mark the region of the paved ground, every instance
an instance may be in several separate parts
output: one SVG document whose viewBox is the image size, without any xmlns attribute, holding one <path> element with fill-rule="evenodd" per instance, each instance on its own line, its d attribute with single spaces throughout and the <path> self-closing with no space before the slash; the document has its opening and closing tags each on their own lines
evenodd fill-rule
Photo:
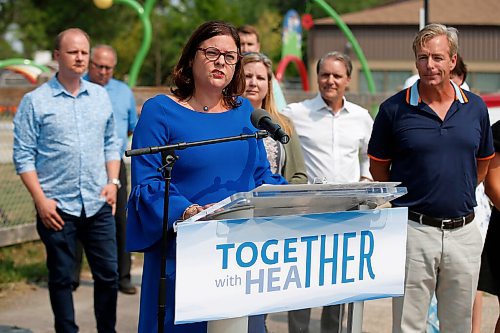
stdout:
<svg viewBox="0 0 500 333">
<path fill-rule="evenodd" d="M 0 333 L 46 333 L 53 332 L 53 324 L 47 289 L 43 287 L 22 285 L 0 294 Z M 391 324 L 391 299 L 382 299 L 373 301 L 365 302 L 363 333 L 389 333 Z M 96 333 L 93 309 L 92 284 L 88 277 L 83 277 L 81 287 L 74 293 L 77 321 L 82 333 Z M 139 304 L 139 294 L 132 296 L 119 294 L 118 303 L 118 309 L 117 332 L 121 333 L 136 332 Z M 494 324 L 498 315 L 498 307 L 497 298 L 485 294 L 483 310 L 482 332 L 493 332 Z M 285 312 L 268 315 L 268 328 L 270 333 L 287 333 L 287 317 Z M 313 309 L 311 323 L 311 333 L 319 332 L 320 309 Z M 140 268 L 135 268 L 133 272 L 133 281 L 138 287 L 140 282 Z"/>
</svg>

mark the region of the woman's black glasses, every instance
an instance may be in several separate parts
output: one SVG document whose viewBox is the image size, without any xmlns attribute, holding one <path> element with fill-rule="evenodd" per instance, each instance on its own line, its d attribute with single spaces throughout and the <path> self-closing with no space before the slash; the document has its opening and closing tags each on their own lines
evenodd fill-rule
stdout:
<svg viewBox="0 0 500 333">
<path fill-rule="evenodd" d="M 233 51 L 223 52 L 218 49 L 214 47 L 209 47 L 207 48 L 198 48 L 198 50 L 202 51 L 204 54 L 207 60 L 214 61 L 216 61 L 222 54 L 224 57 L 224 61 L 229 65 L 235 65 L 238 61 L 240 57 L 240 56 L 237 52 Z"/>
</svg>

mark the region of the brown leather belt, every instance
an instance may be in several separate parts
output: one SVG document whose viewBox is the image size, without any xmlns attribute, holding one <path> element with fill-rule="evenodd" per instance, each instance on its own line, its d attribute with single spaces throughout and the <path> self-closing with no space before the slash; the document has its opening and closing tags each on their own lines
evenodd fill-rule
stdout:
<svg viewBox="0 0 500 333">
<path fill-rule="evenodd" d="M 439 228 L 442 230 L 448 230 L 457 228 L 462 227 L 473 221 L 475 216 L 473 212 L 466 216 L 454 218 L 438 218 L 432 217 L 412 211 L 408 211 L 408 218 L 411 220 L 422 224 Z"/>
</svg>

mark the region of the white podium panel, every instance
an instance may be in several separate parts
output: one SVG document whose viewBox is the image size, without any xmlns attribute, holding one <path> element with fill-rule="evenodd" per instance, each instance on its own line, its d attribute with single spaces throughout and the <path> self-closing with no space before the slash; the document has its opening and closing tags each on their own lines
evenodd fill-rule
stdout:
<svg viewBox="0 0 500 333">
<path fill-rule="evenodd" d="M 264 186 L 252 192 L 236 194 L 177 226 L 177 255 L 175 323 L 217 320 L 343 303 L 349 303 L 378 298 L 400 296 L 404 289 L 407 208 L 371 209 L 405 193 L 405 189 L 398 188 L 395 183 L 357 183 L 338 185 L 325 184 L 300 186 Z M 218 326 L 217 321 L 208 327 Z"/>
</svg>

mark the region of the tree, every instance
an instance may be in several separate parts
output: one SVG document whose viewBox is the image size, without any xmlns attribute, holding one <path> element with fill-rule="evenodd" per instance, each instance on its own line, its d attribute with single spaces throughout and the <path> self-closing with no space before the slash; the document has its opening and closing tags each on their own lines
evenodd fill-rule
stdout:
<svg viewBox="0 0 500 333">
<path fill-rule="evenodd" d="M 151 17 L 153 28 L 153 39 L 150 51 L 141 70 L 139 83 L 142 85 L 149 84 L 169 84 L 169 76 L 179 57 L 182 49 L 187 40 L 194 30 L 201 24 L 209 20 L 221 20 L 235 23 L 244 21 L 239 12 L 238 1 L 222 0 L 204 1 L 206 0 L 181 0 L 174 3 L 171 2 L 167 5 L 158 5 Z M 136 32 L 141 33 L 141 30 L 134 30 L 134 33 L 119 40 L 114 44 L 118 49 L 124 51 L 125 47 L 130 48 L 130 44 L 139 47 L 127 38 L 140 39 Z M 127 47 L 123 44 L 129 44 Z"/>
<path fill-rule="evenodd" d="M 21 27 L 18 38 L 24 43 L 24 57 L 32 58 L 34 51 L 42 49 L 53 49 L 55 36 L 62 30 L 72 27 L 79 27 L 86 31 L 95 40 L 108 40 L 114 36 L 120 31 L 128 28 L 127 21 L 131 21 L 134 13 L 122 10 L 115 5 L 107 11 L 100 10 L 94 6 L 92 0 L 69 1 L 51 0 L 4 0 L 0 10 L 0 16 L 2 24 L 0 24 L 0 34 L 3 35 L 11 23 L 15 22 Z"/>
<path fill-rule="evenodd" d="M 0 58 L 20 56 L 32 59 L 35 50 L 52 50 L 54 38 L 60 31 L 72 27 L 78 27 L 88 32 L 92 39 L 92 44 L 103 43 L 116 47 L 119 60 L 115 73 L 118 78 L 124 78 L 129 71 L 143 37 L 142 26 L 136 14 L 131 8 L 119 4 L 105 10 L 98 9 L 91 0 L 66 1 L 62 0 L 0 0 Z M 138 79 L 139 85 L 151 85 L 166 84 L 169 76 L 183 46 L 196 27 L 204 21 L 216 19 L 230 22 L 237 26 L 244 24 L 254 24 L 260 32 L 263 51 L 268 54 L 276 66 L 280 56 L 282 18 L 288 9 L 296 9 L 301 15 L 308 7 L 315 18 L 325 17 L 326 13 L 311 0 L 251 0 L 178 0 L 174 1 L 158 1 L 152 13 L 153 38 L 150 51 L 145 60 Z M 325 0 L 339 13 L 363 9 L 373 5 L 387 2 L 387 0 Z M 12 23 L 18 23 L 17 37 L 24 45 L 23 55 L 19 55 L 6 43 L 3 36 Z"/>
</svg>

